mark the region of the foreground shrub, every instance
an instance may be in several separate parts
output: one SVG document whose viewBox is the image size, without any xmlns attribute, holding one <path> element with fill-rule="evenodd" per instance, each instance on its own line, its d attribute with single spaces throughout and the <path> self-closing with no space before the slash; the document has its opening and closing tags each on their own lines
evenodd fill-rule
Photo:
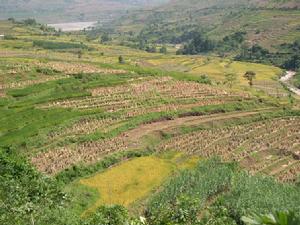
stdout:
<svg viewBox="0 0 300 225">
<path fill-rule="evenodd" d="M 300 223 L 300 219 L 296 217 L 294 213 L 293 212 L 281 211 L 283 212 L 279 212 L 267 214 L 258 214 L 260 215 L 254 214 L 249 217 L 242 217 L 242 221 L 248 225 L 299 225 Z"/>
</svg>

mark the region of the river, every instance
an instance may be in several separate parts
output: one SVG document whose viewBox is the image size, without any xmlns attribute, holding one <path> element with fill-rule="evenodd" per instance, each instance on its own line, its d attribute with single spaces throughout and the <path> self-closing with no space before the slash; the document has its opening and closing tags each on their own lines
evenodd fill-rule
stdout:
<svg viewBox="0 0 300 225">
<path fill-rule="evenodd" d="M 93 27 L 95 26 L 97 22 L 96 21 L 93 21 L 89 22 L 76 22 L 62 23 L 52 24 L 48 24 L 48 26 L 53 27 L 57 30 L 68 31 L 78 31 L 83 30 L 88 28 Z"/>
<path fill-rule="evenodd" d="M 280 81 L 284 83 L 289 89 L 291 91 L 296 94 L 300 96 L 300 89 L 299 89 L 294 86 L 289 82 L 296 74 L 296 72 L 294 71 L 287 71 L 285 75 L 284 76 L 280 78 Z"/>
</svg>

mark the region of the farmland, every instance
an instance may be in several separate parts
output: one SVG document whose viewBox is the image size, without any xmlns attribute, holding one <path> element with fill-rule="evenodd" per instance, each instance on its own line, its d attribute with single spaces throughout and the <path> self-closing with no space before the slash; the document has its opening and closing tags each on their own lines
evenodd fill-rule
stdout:
<svg viewBox="0 0 300 225">
<path fill-rule="evenodd" d="M 117 219 L 122 216 L 128 221 L 141 216 L 145 217 L 149 224 L 198 224 L 206 220 L 223 220 L 224 224 L 241 224 L 241 218 L 252 213 L 267 213 L 278 210 L 291 210 L 299 217 L 299 209 L 300 135 L 300 122 L 299 99 L 279 81 L 284 72 L 283 68 L 255 63 L 236 61 L 232 58 L 213 55 L 186 56 L 172 54 L 150 53 L 132 48 L 88 39 L 84 33 L 58 33 L 53 30 L 43 30 L 40 25 L 28 25 L 11 21 L 0 21 L 0 30 L 11 36 L 0 41 L 0 183 L 0 221 L 4 224 L 50 224 L 59 225 L 96 224 L 104 218 Z M 247 71 L 256 73 L 252 86 L 244 76 Z M 228 81 L 228 74 L 236 79 Z"/>
</svg>

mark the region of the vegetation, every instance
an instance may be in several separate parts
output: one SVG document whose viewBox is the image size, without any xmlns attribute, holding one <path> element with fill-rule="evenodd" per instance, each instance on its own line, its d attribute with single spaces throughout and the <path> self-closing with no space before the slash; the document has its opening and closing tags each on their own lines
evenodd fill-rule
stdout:
<svg viewBox="0 0 300 225">
<path fill-rule="evenodd" d="M 206 53 L 213 50 L 215 48 L 215 44 L 210 40 L 204 37 L 203 36 L 201 33 L 195 33 L 194 36 L 189 44 L 185 45 L 183 49 L 178 51 L 177 54 L 194 55 L 202 53 Z"/>
<path fill-rule="evenodd" d="M 101 1 L 103 8 L 98 12 L 100 2 L 91 1 L 92 9 L 82 5 L 80 12 L 76 11 L 81 1 L 56 1 L 40 4 L 38 0 L 24 3 L 12 1 L 0 3 L 0 17 L 8 14 L 14 2 L 17 18 L 32 18 L 24 10 L 29 6 L 36 11 L 35 19 L 20 20 L 12 18 L 0 22 L 1 33 L 0 48 L 0 224 L 41 225 L 149 224 L 242 225 L 254 223 L 288 224 L 299 223 L 299 175 L 300 119 L 298 95 L 291 93 L 292 85 L 299 86 L 299 40 L 297 30 L 299 15 L 297 2 L 269 1 L 208 1 L 174 0 L 162 5 L 156 9 L 142 10 L 135 8 L 150 1 L 135 1 L 135 6 L 127 5 L 128 0 L 111 2 Z M 101 28 L 75 32 L 57 31 L 38 22 L 40 18 L 48 20 L 50 14 L 55 21 L 57 12 L 82 21 L 98 18 L 102 24 Z M 298 73 L 288 81 L 281 83 L 279 79 L 285 70 L 294 70 Z M 102 21 L 101 15 L 109 15 L 109 21 Z M 93 17 L 93 10 L 97 10 L 100 17 Z M 286 29 L 275 29 L 275 25 Z"/>
<path fill-rule="evenodd" d="M 33 41 L 33 46 L 36 47 L 40 47 L 46 49 L 58 50 L 63 49 L 78 49 L 78 48 L 82 49 L 87 48 L 87 46 L 83 44 L 70 43 L 66 42 L 53 42 L 40 40 L 37 40 Z"/>
<path fill-rule="evenodd" d="M 250 86 L 253 86 L 253 81 L 256 75 L 256 73 L 252 71 L 247 71 L 244 75 L 244 76 L 248 81 Z"/>
<path fill-rule="evenodd" d="M 283 212 L 276 212 L 275 214 L 259 215 L 254 215 L 252 218 L 244 217 L 242 219 L 245 223 L 250 225 L 253 224 L 258 224 L 265 225 L 269 224 L 280 225 L 290 225 L 288 224 L 295 225 L 300 223 L 299 219 L 297 219 L 293 213 L 287 212 L 281 211 Z"/>
<path fill-rule="evenodd" d="M 218 218 L 212 217 L 210 219 L 216 222 L 222 218 L 224 224 L 238 224 L 243 214 L 251 212 L 263 212 L 271 209 L 278 210 L 283 208 L 297 212 L 299 205 L 293 200 L 299 194 L 299 190 L 294 187 L 289 187 L 279 184 L 268 178 L 260 177 L 252 177 L 238 170 L 234 164 L 225 164 L 215 159 L 206 162 L 202 162 L 192 171 L 185 171 L 167 183 L 162 191 L 152 197 L 147 208 L 147 218 L 149 218 L 150 224 L 166 224 L 174 222 L 177 224 L 201 224 L 201 217 L 205 215 L 199 215 L 199 210 L 211 208 L 222 208 L 228 210 L 228 215 Z M 258 193 L 252 196 L 251 192 Z M 206 215 L 209 217 L 213 215 Z"/>
<path fill-rule="evenodd" d="M 147 196 L 147 194 L 159 186 L 166 177 L 170 175 L 172 169 L 172 165 L 158 158 L 149 156 L 142 158 L 134 159 L 121 165 L 111 169 L 103 173 L 97 174 L 89 178 L 80 180 L 80 183 L 90 187 L 97 188 L 97 189 L 101 195 L 98 200 L 88 211 L 90 212 L 105 204 L 109 205 L 116 204 L 122 205 L 126 207 L 137 200 Z"/>
</svg>

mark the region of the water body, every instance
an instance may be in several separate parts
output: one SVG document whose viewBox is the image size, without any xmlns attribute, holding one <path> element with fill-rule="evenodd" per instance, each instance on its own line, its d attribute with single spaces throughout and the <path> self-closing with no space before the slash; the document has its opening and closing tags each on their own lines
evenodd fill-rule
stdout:
<svg viewBox="0 0 300 225">
<path fill-rule="evenodd" d="M 48 24 L 48 26 L 53 27 L 57 30 L 68 31 L 80 31 L 85 29 L 90 28 L 95 26 L 97 22 L 95 21 L 91 21 L 93 22 L 78 22 L 62 23 L 52 24 Z"/>
<path fill-rule="evenodd" d="M 294 71 L 287 71 L 285 75 L 283 77 L 282 76 L 280 80 L 287 85 L 287 86 L 290 90 L 291 91 L 300 96 L 300 89 L 297 88 L 288 82 L 296 75 L 296 72 Z"/>
</svg>

